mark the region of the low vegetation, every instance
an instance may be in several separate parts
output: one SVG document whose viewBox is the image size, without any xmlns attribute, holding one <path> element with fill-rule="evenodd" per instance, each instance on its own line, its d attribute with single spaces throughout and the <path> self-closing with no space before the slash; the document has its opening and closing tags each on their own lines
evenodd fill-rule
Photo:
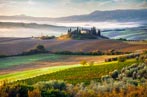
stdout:
<svg viewBox="0 0 147 97">
<path fill-rule="evenodd" d="M 31 55 L 17 56 L 10 57 L 0 58 L 0 69 L 4 68 L 8 68 L 14 66 L 20 65 L 27 64 L 39 61 L 47 61 L 45 60 L 54 61 L 62 58 L 65 57 L 61 55 L 49 54 L 34 54 L 36 55 Z"/>
<path fill-rule="evenodd" d="M 90 62 L 85 61 L 81 62 L 81 65 L 85 64 L 84 65 L 84 66 L 72 68 L 57 72 L 49 74 L 38 76 L 37 77 L 28 79 L 21 81 L 22 82 L 29 84 L 33 84 L 38 82 L 40 81 L 57 80 L 64 80 L 70 83 L 73 83 L 74 84 L 83 82 L 87 84 L 90 83 L 91 80 L 99 81 L 101 80 L 101 76 L 107 74 L 112 71 L 116 69 L 121 70 L 123 67 L 128 66 L 137 61 L 134 59 L 131 60 L 127 60 L 126 62 L 120 62 L 118 63 L 117 61 L 113 62 L 103 63 L 96 65 L 97 64 L 90 66 L 89 64 Z"/>
<path fill-rule="evenodd" d="M 47 53 L 48 52 L 43 45 L 37 45 L 36 47 L 28 51 L 24 52 L 21 54 L 19 55 L 30 55 L 42 53 Z"/>
<path fill-rule="evenodd" d="M 51 39 L 55 39 L 57 37 L 53 36 L 42 36 L 38 38 L 44 40 Z"/>
<path fill-rule="evenodd" d="M 11 82 L 13 82 L 25 79 L 32 78 L 42 75 L 48 74 L 59 71 L 75 67 L 79 67 L 81 65 L 69 65 L 67 66 L 59 66 L 49 67 L 36 69 L 24 71 L 14 72 L 16 73 L 5 74 L 0 76 L 0 85 L 4 83 L 4 81 L 8 83 Z"/>
<path fill-rule="evenodd" d="M 8 56 L 6 55 L 0 55 L 0 58 L 4 58 Z"/>
<path fill-rule="evenodd" d="M 122 55 L 118 57 L 109 58 L 105 59 L 105 62 L 117 61 L 122 62 L 126 61 L 128 59 L 132 59 L 136 58 L 136 61 L 138 57 L 139 59 L 138 60 L 140 61 L 146 58 L 147 58 L 147 56 L 145 55 L 140 56 L 142 55 L 140 54 L 135 53 L 137 54 L 135 54 L 134 52 L 133 54 L 123 55 Z"/>
<path fill-rule="evenodd" d="M 139 62 L 141 63 L 135 63 L 131 65 L 127 65 L 121 69 L 117 68 L 113 71 L 106 74 L 108 75 L 103 75 L 101 78 L 101 82 L 91 81 L 90 84 L 86 85 L 84 83 L 72 84 L 65 81 L 59 81 L 53 80 L 49 81 L 39 81 L 30 85 L 29 85 L 26 83 L 19 82 L 15 83 L 8 83 L 10 84 L 4 83 L 0 88 L 0 97 L 147 97 L 147 64 L 145 63 Z M 30 79 L 33 80 L 35 79 Z"/>
<path fill-rule="evenodd" d="M 128 54 L 132 52 L 122 52 L 114 50 L 103 51 L 97 50 L 95 50 L 91 52 L 82 52 L 84 51 L 77 52 L 63 51 L 54 52 L 55 54 L 68 55 L 117 55 Z"/>
</svg>

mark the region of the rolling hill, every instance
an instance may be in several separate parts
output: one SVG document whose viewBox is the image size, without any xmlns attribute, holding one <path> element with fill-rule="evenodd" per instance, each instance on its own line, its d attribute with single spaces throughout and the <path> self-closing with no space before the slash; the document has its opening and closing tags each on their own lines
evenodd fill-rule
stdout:
<svg viewBox="0 0 147 97">
<path fill-rule="evenodd" d="M 66 22 L 64 21 L 72 22 L 76 21 L 80 22 L 83 21 L 81 22 L 87 21 L 85 22 L 90 21 L 98 22 L 103 21 L 109 21 L 126 22 L 136 22 L 140 21 L 143 22 L 147 20 L 147 9 L 140 9 L 136 10 L 120 10 L 104 11 L 97 11 L 97 10 L 89 14 L 79 15 L 70 16 L 66 17 L 55 18 L 41 17 L 34 17 L 22 15 L 10 16 L 0 16 L 0 20 L 20 20 L 37 21 L 53 21 L 58 22 L 56 21 L 60 22 L 58 21 Z"/>
<path fill-rule="evenodd" d="M 48 40 L 43 40 L 28 38 L 18 38 L 20 39 L 15 38 L 11 38 L 11 42 L 9 38 L 1 38 L 0 41 L 0 54 L 9 55 L 13 55 L 21 53 L 24 51 L 30 50 L 30 49 L 35 47 L 36 45 L 41 44 L 45 46 L 48 50 L 53 51 L 70 51 L 74 52 L 83 51 L 85 52 L 97 50 L 106 51 L 112 49 L 123 51 L 130 52 L 128 51 L 133 51 L 141 49 L 147 49 L 147 45 L 145 44 L 129 44 L 121 41 L 113 40 L 80 40 L 58 40 L 54 39 Z"/>
</svg>

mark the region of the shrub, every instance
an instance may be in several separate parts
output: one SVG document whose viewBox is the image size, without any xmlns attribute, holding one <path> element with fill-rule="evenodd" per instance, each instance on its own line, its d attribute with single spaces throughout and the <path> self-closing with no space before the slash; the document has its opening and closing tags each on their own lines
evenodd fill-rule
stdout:
<svg viewBox="0 0 147 97">
<path fill-rule="evenodd" d="M 41 94 L 42 96 L 43 97 L 69 97 L 69 93 L 68 95 L 65 91 L 62 90 L 62 91 L 58 89 L 49 89 L 51 90 L 44 91 L 43 90 Z"/>
<path fill-rule="evenodd" d="M 126 61 L 126 57 L 125 56 L 121 56 L 118 58 L 118 62 L 125 62 Z"/>
<path fill-rule="evenodd" d="M 88 61 L 84 60 L 79 63 L 84 66 L 85 64 L 86 66 L 87 62 Z"/>
<path fill-rule="evenodd" d="M 40 52 L 46 51 L 44 46 L 42 45 L 37 45 L 35 49 L 38 51 L 42 51 Z"/>
<path fill-rule="evenodd" d="M 94 61 L 92 61 L 88 63 L 90 65 L 88 66 L 93 66 L 94 65 Z"/>
<path fill-rule="evenodd" d="M 112 61 L 111 58 L 107 58 L 109 59 L 105 59 L 105 62 L 111 62 Z"/>
<path fill-rule="evenodd" d="M 39 83 L 35 84 L 35 87 L 40 89 L 41 90 L 55 89 L 64 90 L 66 89 L 66 83 L 62 81 L 48 81 L 44 82 L 37 82 Z"/>
<path fill-rule="evenodd" d="M 2 86 L 0 90 L 1 90 L 0 93 L 1 91 L 0 95 L 4 95 L 0 97 L 28 97 L 28 92 L 29 90 L 33 90 L 33 87 L 31 86 L 26 85 L 22 84 L 13 84 L 15 85 L 11 84 L 10 85 L 6 85 Z"/>
<path fill-rule="evenodd" d="M 111 74 L 110 76 L 114 79 L 118 78 L 119 73 L 118 70 L 114 70 Z"/>
<path fill-rule="evenodd" d="M 32 91 L 28 91 L 28 97 L 41 97 L 41 93 L 39 89 L 35 89 Z"/>
<path fill-rule="evenodd" d="M 46 53 L 47 51 L 43 45 L 37 45 L 35 48 L 28 51 L 22 53 L 21 55 L 28 55 L 41 53 Z"/>
</svg>

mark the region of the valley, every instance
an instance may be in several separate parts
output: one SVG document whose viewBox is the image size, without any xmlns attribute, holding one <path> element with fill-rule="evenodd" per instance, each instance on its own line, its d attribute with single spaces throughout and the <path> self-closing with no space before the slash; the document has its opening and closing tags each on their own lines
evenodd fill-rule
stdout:
<svg viewBox="0 0 147 97">
<path fill-rule="evenodd" d="M 123 0 L 6 0 L 0 0 L 0 77 L 0 97 L 147 97 L 147 22 L 147 2 L 143 0 L 129 0 L 131 1 Z"/>
</svg>

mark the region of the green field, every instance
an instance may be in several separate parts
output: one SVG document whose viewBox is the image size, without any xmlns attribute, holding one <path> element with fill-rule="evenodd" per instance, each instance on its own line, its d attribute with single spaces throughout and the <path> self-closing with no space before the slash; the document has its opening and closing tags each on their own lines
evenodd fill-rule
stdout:
<svg viewBox="0 0 147 97">
<path fill-rule="evenodd" d="M 89 66 L 82 66 L 68 69 L 52 73 L 43 75 L 28 79 L 22 81 L 20 82 L 24 82 L 28 84 L 34 84 L 40 81 L 58 80 L 64 80 L 66 81 L 74 84 L 82 82 L 88 83 L 92 80 L 100 81 L 101 76 L 105 75 L 112 71 L 116 69 L 120 70 L 124 67 L 128 66 L 135 62 L 134 58 L 133 60 L 129 60 L 125 62 L 121 63 L 116 62 L 112 62 L 97 64 L 96 65 L 91 67 Z"/>
<path fill-rule="evenodd" d="M 14 73 L 6 74 L 0 76 L 0 80 L 1 82 L 5 80 L 9 81 L 10 83 L 11 81 L 24 80 L 22 81 L 29 84 L 33 84 L 40 81 L 57 80 L 64 80 L 71 83 L 76 83 L 83 82 L 88 83 L 92 80 L 96 80 L 99 81 L 101 76 L 109 73 L 109 72 L 114 70 L 117 69 L 119 70 L 126 66 L 130 65 L 135 62 L 134 58 L 133 60 L 129 60 L 123 63 L 113 62 L 107 62 L 96 64 L 93 65 L 95 66 L 83 66 L 78 64 L 74 65 L 73 64 L 65 66 L 58 66 L 43 68 L 31 70 L 23 71 L 18 71 Z M 6 68 L 18 65 L 31 63 L 39 61 L 56 61 L 61 60 L 67 58 L 67 55 L 65 58 L 65 55 L 45 54 L 38 54 L 36 55 L 25 56 L 21 56 L 2 58 L 0 60 L 0 69 Z"/>
<path fill-rule="evenodd" d="M 19 56 L 11 57 L 4 58 L 0 58 L 0 70 L 2 68 L 6 68 L 18 65 L 26 64 L 38 61 L 45 61 L 46 60 L 55 61 L 63 57 L 62 55 L 48 54 L 38 54 L 36 55 Z"/>
<path fill-rule="evenodd" d="M 76 64 L 78 65 L 74 65 L 62 66 L 58 66 L 43 68 L 37 69 L 25 71 L 8 74 L 5 74 L 0 76 L 0 82 L 4 83 L 2 82 L 4 81 L 13 82 L 14 81 L 21 80 L 29 78 L 31 78 L 41 75 L 48 74 L 59 71 L 71 68 L 76 67 L 82 66 L 80 65 Z"/>
</svg>

